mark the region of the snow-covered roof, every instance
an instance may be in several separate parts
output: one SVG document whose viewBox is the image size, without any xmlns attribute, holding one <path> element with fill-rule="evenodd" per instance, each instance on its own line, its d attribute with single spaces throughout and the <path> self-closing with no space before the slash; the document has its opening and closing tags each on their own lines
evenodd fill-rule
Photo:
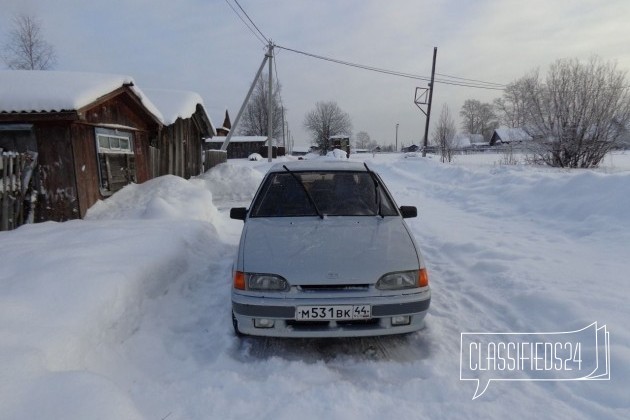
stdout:
<svg viewBox="0 0 630 420">
<path fill-rule="evenodd" d="M 20 70 L 0 71 L 0 113 L 58 112 L 79 110 L 107 94 L 125 85 L 129 85 L 132 90 L 139 98 L 148 111 L 154 115 L 158 120 L 163 121 L 163 117 L 159 110 L 134 83 L 133 78 L 125 75 L 56 71 Z"/>
<path fill-rule="evenodd" d="M 232 136 L 230 140 L 231 143 L 244 142 L 267 142 L 267 136 Z M 210 139 L 205 139 L 205 143 L 223 143 L 227 137 L 221 136 L 216 136 Z M 275 143 L 275 138 L 274 141 Z"/>
<path fill-rule="evenodd" d="M 203 99 L 198 93 L 189 91 L 170 90 L 164 89 L 144 89 L 144 91 L 151 100 L 158 108 L 162 114 L 164 124 L 169 125 L 173 123 L 179 118 L 186 119 L 191 117 L 195 112 L 198 104 L 203 106 Z"/>
<path fill-rule="evenodd" d="M 532 137 L 522 128 L 512 128 L 503 127 L 495 129 L 495 132 L 503 142 L 526 141 L 531 141 Z"/>
</svg>

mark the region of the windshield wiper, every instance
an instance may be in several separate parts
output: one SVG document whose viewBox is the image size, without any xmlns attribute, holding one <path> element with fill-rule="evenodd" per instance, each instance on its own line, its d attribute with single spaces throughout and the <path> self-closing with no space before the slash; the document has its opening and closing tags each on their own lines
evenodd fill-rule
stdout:
<svg viewBox="0 0 630 420">
<path fill-rule="evenodd" d="M 283 165 L 283 168 L 289 173 L 290 173 L 302 188 L 306 194 L 308 198 L 310 203 L 311 203 L 317 214 L 321 219 L 325 219 L 322 213 L 318 208 L 313 198 L 306 187 L 305 186 L 301 179 L 293 172 L 286 167 L 286 165 Z"/>
<path fill-rule="evenodd" d="M 364 161 L 364 165 L 366 169 L 366 170 L 371 177 L 374 183 L 375 187 L 375 194 L 378 214 L 381 218 L 385 218 L 382 212 L 382 207 L 380 198 L 379 187 L 380 185 L 377 177 L 375 173 L 371 170 L 369 168 L 365 162 Z"/>
</svg>

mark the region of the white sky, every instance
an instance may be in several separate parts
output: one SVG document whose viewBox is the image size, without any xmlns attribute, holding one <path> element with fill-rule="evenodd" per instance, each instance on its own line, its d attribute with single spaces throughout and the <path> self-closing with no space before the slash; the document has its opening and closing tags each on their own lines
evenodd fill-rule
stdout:
<svg viewBox="0 0 630 420">
<path fill-rule="evenodd" d="M 620 69 L 630 70 L 630 50 L 627 45 L 630 35 L 630 0 L 479 0 L 475 1 L 455 0 L 238 0 L 265 35 L 279 45 L 347 61 L 426 76 L 430 76 L 433 47 L 438 47 L 436 72 L 444 74 L 499 83 L 511 82 L 536 67 L 543 69 L 558 58 L 587 58 L 595 54 L 606 60 L 616 60 Z M 132 75 L 140 87 L 191 90 L 201 94 L 211 118 L 220 126 L 226 106 L 234 119 L 264 54 L 264 47 L 244 25 L 224 0 L 109 0 L 103 3 L 67 0 L 0 0 L 0 36 L 4 42 L 11 26 L 11 15 L 22 12 L 35 14 L 42 20 L 44 36 L 56 49 L 58 56 L 57 70 L 108 72 Z M 317 60 L 281 50 L 277 56 L 278 74 L 283 87 L 283 101 L 288 110 L 288 121 L 297 145 L 309 143 L 308 135 L 302 128 L 304 116 L 319 101 L 335 101 L 352 117 L 354 132 L 366 131 L 381 144 L 394 144 L 396 122 L 399 123 L 399 145 L 420 141 L 424 132 L 424 116 L 413 104 L 414 89 L 426 82 L 383 75 Z M 443 104 L 447 104 L 456 117 L 466 98 L 489 101 L 501 92 L 435 84 L 432 121 L 436 121 Z"/>
</svg>

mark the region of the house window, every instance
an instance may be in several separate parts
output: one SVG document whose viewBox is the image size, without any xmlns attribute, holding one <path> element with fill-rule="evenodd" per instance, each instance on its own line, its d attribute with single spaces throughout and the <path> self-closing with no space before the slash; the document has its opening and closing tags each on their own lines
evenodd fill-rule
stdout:
<svg viewBox="0 0 630 420">
<path fill-rule="evenodd" d="M 131 133 L 122 133 L 126 135 L 121 135 L 121 133 L 117 133 L 116 135 L 102 134 L 97 133 L 97 140 L 99 151 L 99 153 L 116 153 L 133 154 L 131 137 Z"/>
<path fill-rule="evenodd" d="M 98 159 L 100 191 L 104 195 L 110 195 L 130 183 L 136 182 L 135 154 L 133 148 L 133 137 L 132 133 L 115 130 L 100 128 L 96 128 L 96 143 Z"/>
</svg>

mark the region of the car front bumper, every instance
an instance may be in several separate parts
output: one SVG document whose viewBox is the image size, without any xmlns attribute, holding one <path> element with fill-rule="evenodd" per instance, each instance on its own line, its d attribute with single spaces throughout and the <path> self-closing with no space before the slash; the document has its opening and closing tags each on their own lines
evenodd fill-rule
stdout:
<svg viewBox="0 0 630 420">
<path fill-rule="evenodd" d="M 408 333 L 422 329 L 424 325 L 424 320 L 430 304 L 430 289 L 421 292 L 407 295 L 379 297 L 359 297 L 339 299 L 331 298 L 264 298 L 234 293 L 232 297 L 232 311 L 240 332 L 247 335 L 278 337 L 312 338 L 323 337 L 360 337 Z M 296 306 L 360 305 L 371 304 L 372 318 L 365 320 L 339 321 L 297 321 L 296 316 Z M 409 316 L 409 323 L 404 325 L 392 325 L 392 317 Z M 256 327 L 254 320 L 266 320 L 267 327 Z M 267 326 L 272 322 L 274 326 Z"/>
</svg>

